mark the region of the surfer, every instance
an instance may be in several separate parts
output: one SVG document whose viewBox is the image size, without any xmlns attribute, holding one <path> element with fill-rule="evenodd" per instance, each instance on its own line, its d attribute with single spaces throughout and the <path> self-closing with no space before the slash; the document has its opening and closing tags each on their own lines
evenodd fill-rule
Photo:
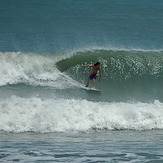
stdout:
<svg viewBox="0 0 163 163">
<path fill-rule="evenodd" d="M 88 65 L 90 64 L 84 65 L 82 66 L 85 67 L 92 67 L 92 72 L 89 76 L 87 80 L 86 87 L 88 87 L 91 79 L 93 83 L 93 87 L 95 88 L 95 80 L 99 75 L 99 83 L 101 80 L 101 74 L 102 76 L 100 65 L 101 65 L 100 62 L 98 62 L 93 65 Z"/>
</svg>

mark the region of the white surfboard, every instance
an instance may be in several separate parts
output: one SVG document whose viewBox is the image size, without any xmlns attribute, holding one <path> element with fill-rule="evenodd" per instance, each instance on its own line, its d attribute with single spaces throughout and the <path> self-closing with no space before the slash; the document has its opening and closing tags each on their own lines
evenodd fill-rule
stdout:
<svg viewBox="0 0 163 163">
<path fill-rule="evenodd" d="M 91 91 L 101 92 L 101 91 L 95 88 L 93 88 L 82 86 L 82 88 L 86 90 Z"/>
</svg>

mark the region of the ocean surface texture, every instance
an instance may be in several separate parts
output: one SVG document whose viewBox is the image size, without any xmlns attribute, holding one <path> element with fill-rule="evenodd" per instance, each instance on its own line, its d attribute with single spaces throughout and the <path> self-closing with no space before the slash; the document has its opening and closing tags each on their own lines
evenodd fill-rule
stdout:
<svg viewBox="0 0 163 163">
<path fill-rule="evenodd" d="M 163 0 L 157 0 L 38 0 L 0 0 L 0 162 L 41 163 L 53 162 L 98 163 L 106 162 L 113 163 L 129 162 L 134 163 L 159 163 L 163 162 Z M 89 91 L 82 88 L 82 84 L 86 81 L 91 71 L 90 67 L 82 67 L 86 64 L 93 64 L 98 61 L 101 63 L 102 77 L 101 82 L 96 81 L 96 88 L 102 92 Z"/>
</svg>

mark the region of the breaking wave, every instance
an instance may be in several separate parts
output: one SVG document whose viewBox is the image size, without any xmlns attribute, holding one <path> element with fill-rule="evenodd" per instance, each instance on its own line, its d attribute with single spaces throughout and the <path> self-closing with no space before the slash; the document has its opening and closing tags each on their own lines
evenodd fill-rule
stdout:
<svg viewBox="0 0 163 163">
<path fill-rule="evenodd" d="M 158 101 L 150 104 L 144 103 L 119 103 L 97 102 L 93 102 L 85 100 L 63 99 L 52 99 L 42 100 L 39 98 L 34 97 L 28 98 L 22 98 L 14 96 L 9 99 L 1 100 L 0 103 L 0 112 L 1 116 L 0 123 L 0 130 L 10 132 L 27 132 L 29 131 L 42 133 L 55 132 L 77 131 L 78 132 L 82 131 L 87 132 L 93 130 L 142 130 L 159 129 L 163 129 L 163 104 Z"/>
</svg>

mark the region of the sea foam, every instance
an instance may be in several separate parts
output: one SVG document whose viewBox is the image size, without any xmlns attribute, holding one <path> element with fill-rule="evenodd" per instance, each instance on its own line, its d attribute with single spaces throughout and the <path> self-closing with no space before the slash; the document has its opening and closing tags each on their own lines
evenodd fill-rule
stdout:
<svg viewBox="0 0 163 163">
<path fill-rule="evenodd" d="M 85 100 L 65 99 L 51 99 L 43 100 L 39 98 L 35 97 L 27 98 L 22 98 L 14 96 L 9 99 L 4 99 L 0 101 L 0 113 L 1 117 L 0 122 L 0 130 L 10 132 L 30 132 L 47 133 L 51 132 L 82 131 L 86 132 L 92 130 L 142 130 L 159 129 L 163 129 L 163 103 L 156 101 L 153 103 L 119 103 L 97 102 L 93 102 Z"/>
<path fill-rule="evenodd" d="M 0 86 L 2 86 L 10 84 L 17 84 L 22 83 L 37 86 L 50 86 L 59 89 L 63 89 L 71 86 L 73 83 L 69 77 L 62 73 L 56 68 L 55 63 L 57 62 L 58 58 L 58 57 L 53 58 L 44 56 L 37 54 L 27 54 L 19 52 L 0 52 L 0 66 L 1 64 L 0 73 L 1 78 L 0 82 Z"/>
</svg>

